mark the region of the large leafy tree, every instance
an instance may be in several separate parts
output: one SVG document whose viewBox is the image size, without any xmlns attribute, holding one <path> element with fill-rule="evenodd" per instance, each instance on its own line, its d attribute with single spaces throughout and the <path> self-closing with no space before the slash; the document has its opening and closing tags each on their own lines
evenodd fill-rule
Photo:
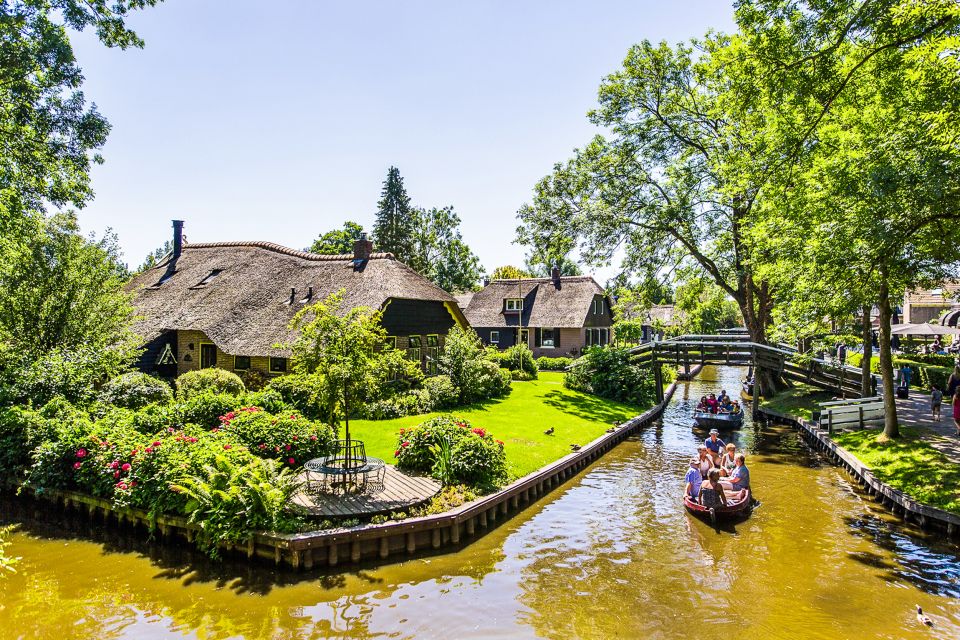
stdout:
<svg viewBox="0 0 960 640">
<path fill-rule="evenodd" d="M 91 163 L 102 161 L 96 150 L 103 146 L 109 131 L 108 121 L 92 106 L 88 106 L 80 88 L 83 78 L 74 56 L 67 29 L 94 28 L 101 42 L 109 47 L 141 47 L 144 43 L 123 22 L 130 11 L 157 4 L 158 0 L 122 0 L 87 2 L 79 0 L 15 0 L 0 3 L 0 163 L 0 230 L 7 239 L 20 221 L 43 210 L 45 204 L 82 206 L 93 197 L 88 178 Z"/>
<path fill-rule="evenodd" d="M 329 231 L 320 235 L 307 250 L 313 253 L 328 255 L 335 255 L 352 253 L 354 241 L 360 237 L 364 230 L 362 225 L 352 221 L 346 221 L 342 228 Z"/>
<path fill-rule="evenodd" d="M 461 220 L 452 207 L 426 209 L 418 208 L 413 211 L 412 253 L 409 265 L 445 290 L 458 292 L 476 289 L 482 274 L 482 268 L 478 258 L 463 240 L 459 227 Z"/>
<path fill-rule="evenodd" d="M 409 197 L 406 192 L 401 175 L 396 167 L 391 166 L 384 182 L 373 229 L 375 243 L 380 251 L 393 253 L 397 259 L 409 263 L 413 255 L 414 219 Z"/>
<path fill-rule="evenodd" d="M 525 270 L 512 265 L 502 265 L 494 269 L 490 276 L 491 280 L 504 280 L 526 278 L 530 278 L 534 277 L 532 274 Z"/>
<path fill-rule="evenodd" d="M 97 240 L 80 235 L 75 215 L 65 212 L 44 220 L 40 231 L 14 246 L 14 253 L 0 265 L 0 370 L 8 396 L 15 400 L 41 401 L 56 393 L 80 400 L 101 382 L 120 372 L 131 363 L 138 352 L 139 339 L 130 330 L 134 312 L 129 295 L 121 290 L 126 278 L 126 269 L 119 259 L 119 249 L 114 235 Z"/>
</svg>

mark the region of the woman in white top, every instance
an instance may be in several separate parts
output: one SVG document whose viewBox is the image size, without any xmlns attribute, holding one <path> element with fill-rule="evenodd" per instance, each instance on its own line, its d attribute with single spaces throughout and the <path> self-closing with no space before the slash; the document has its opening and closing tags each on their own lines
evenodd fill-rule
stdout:
<svg viewBox="0 0 960 640">
<path fill-rule="evenodd" d="M 725 452 L 721 458 L 720 465 L 719 464 L 721 476 L 728 477 L 736 467 L 736 444 L 730 443 L 725 446 Z"/>
</svg>

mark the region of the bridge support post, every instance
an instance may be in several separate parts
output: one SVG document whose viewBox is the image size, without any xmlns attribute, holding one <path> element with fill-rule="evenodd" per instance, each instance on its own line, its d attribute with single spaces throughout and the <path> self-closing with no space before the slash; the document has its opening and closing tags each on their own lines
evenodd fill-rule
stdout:
<svg viewBox="0 0 960 640">
<path fill-rule="evenodd" d="M 754 381 L 752 392 L 751 409 L 751 414 L 753 419 L 757 419 L 759 415 L 759 402 L 762 390 L 759 363 L 757 356 L 756 349 L 752 349 Z"/>
<path fill-rule="evenodd" d="M 655 355 L 652 362 L 656 391 L 656 400 L 658 404 L 663 402 L 664 398 L 662 365 Z"/>
</svg>

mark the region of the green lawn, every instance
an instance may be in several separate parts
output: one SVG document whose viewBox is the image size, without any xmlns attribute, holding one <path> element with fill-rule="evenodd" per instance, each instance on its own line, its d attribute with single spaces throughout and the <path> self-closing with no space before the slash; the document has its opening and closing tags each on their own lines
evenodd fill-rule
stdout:
<svg viewBox="0 0 960 640">
<path fill-rule="evenodd" d="M 919 439 L 915 430 L 901 427 L 901 438 L 887 439 L 875 430 L 852 431 L 835 435 L 833 439 L 841 446 L 871 468 L 876 477 L 922 503 L 955 513 L 960 514 L 960 467 L 950 462 L 945 455 L 927 443 Z"/>
<path fill-rule="evenodd" d="M 832 400 L 833 395 L 829 392 L 810 386 L 796 383 L 793 387 L 761 403 L 761 408 L 769 408 L 779 412 L 791 414 L 809 420 L 813 417 L 811 412 L 819 409 L 819 403 Z"/>
<path fill-rule="evenodd" d="M 563 387 L 563 373 L 541 372 L 538 380 L 526 382 L 513 381 L 511 393 L 507 397 L 468 407 L 459 408 L 449 412 L 467 419 L 476 427 L 483 427 L 494 437 L 504 442 L 511 479 L 523 476 L 569 453 L 571 443 L 586 444 L 604 433 L 614 420 L 622 421 L 641 413 L 644 409 L 613 402 Z M 416 425 L 440 413 L 433 413 L 388 420 L 351 420 L 351 437 L 365 441 L 367 455 L 381 458 L 392 463 L 399 429 Z M 552 426 L 556 431 L 549 437 L 542 432 Z"/>
</svg>

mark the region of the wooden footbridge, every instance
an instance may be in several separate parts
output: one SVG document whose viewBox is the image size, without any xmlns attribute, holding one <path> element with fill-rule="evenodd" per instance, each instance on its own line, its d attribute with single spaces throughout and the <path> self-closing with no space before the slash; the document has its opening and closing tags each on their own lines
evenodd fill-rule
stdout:
<svg viewBox="0 0 960 640">
<path fill-rule="evenodd" d="M 755 373 L 759 370 L 771 371 L 788 380 L 807 384 L 835 393 L 842 398 L 859 397 L 861 389 L 861 369 L 814 357 L 810 354 L 802 354 L 787 345 L 766 345 L 753 342 L 748 334 L 731 332 L 719 335 L 685 335 L 661 341 L 655 341 L 642 344 L 631 350 L 635 362 L 652 366 L 658 391 L 658 400 L 662 399 L 663 378 L 662 364 L 673 364 L 684 374 L 688 376 L 693 366 L 704 365 L 752 366 Z M 753 393 L 753 407 L 754 413 L 758 406 L 760 393 Z M 877 380 L 873 378 L 871 392 L 875 393 Z"/>
</svg>

